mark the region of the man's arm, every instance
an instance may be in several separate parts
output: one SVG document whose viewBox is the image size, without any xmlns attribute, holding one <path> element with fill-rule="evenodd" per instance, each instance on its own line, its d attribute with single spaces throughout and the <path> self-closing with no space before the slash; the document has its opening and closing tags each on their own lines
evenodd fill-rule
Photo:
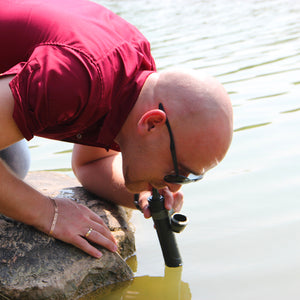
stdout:
<svg viewBox="0 0 300 300">
<path fill-rule="evenodd" d="M 80 145 L 74 145 L 72 160 L 72 165 L 75 175 L 85 188 L 94 193 L 117 204 L 128 207 L 133 208 L 135 207 L 133 202 L 134 198 L 133 194 L 127 191 L 124 182 L 122 171 L 122 159 L 120 153 L 112 150 L 106 151 L 106 149 L 95 147 Z"/>
<path fill-rule="evenodd" d="M 54 214 L 54 207 L 52 200 L 37 191 L 18 178 L 6 167 L 5 163 L 0 160 L 0 213 L 19 221 L 31 225 L 44 232 L 49 233 Z M 89 228 L 94 228 L 93 232 L 89 236 L 89 241 L 100 244 L 112 251 L 116 251 L 116 247 L 114 239 L 112 235 L 100 217 L 86 207 L 78 204 L 68 199 L 57 198 L 56 201 L 58 208 L 58 216 L 56 225 L 53 232 L 54 237 L 74 245 L 91 255 L 99 258 L 102 254 L 84 238 Z M 14 121 L 12 116 L 14 105 L 14 100 L 8 84 L 12 77 L 0 78 L 0 150 L 23 138 L 21 133 Z"/>
<path fill-rule="evenodd" d="M 122 159 L 120 153 L 112 150 L 107 151 L 102 148 L 79 145 L 74 145 L 72 160 L 72 165 L 74 173 L 85 188 L 99 196 L 109 200 L 119 205 L 135 208 L 134 202 L 133 201 L 135 196 L 126 189 L 122 170 Z M 168 210 L 173 209 L 179 212 L 183 204 L 183 195 L 180 191 L 173 193 L 167 187 L 158 191 L 165 196 L 165 205 Z M 145 217 L 147 218 L 152 217 L 148 206 L 148 197 L 151 195 L 150 191 L 145 191 L 140 193 L 139 204 Z"/>
</svg>

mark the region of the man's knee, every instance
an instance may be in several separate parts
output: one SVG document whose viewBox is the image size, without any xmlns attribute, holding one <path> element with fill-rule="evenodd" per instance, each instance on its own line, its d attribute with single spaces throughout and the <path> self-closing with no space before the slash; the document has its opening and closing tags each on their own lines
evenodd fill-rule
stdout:
<svg viewBox="0 0 300 300">
<path fill-rule="evenodd" d="M 0 157 L 6 164 L 19 178 L 24 179 L 29 170 L 30 164 L 30 153 L 27 144 L 26 140 L 22 140 L 0 151 Z"/>
</svg>

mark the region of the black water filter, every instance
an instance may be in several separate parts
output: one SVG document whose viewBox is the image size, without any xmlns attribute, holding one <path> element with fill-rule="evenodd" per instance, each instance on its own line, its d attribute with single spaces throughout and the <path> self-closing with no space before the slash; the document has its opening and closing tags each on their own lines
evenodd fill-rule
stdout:
<svg viewBox="0 0 300 300">
<path fill-rule="evenodd" d="M 159 240 L 163 255 L 166 266 L 171 267 L 178 267 L 182 265 L 182 261 L 176 241 L 174 232 L 173 231 L 171 225 L 169 213 L 164 206 L 164 196 L 160 195 L 157 189 L 153 189 L 152 196 L 148 197 L 149 206 L 155 226 Z"/>
</svg>

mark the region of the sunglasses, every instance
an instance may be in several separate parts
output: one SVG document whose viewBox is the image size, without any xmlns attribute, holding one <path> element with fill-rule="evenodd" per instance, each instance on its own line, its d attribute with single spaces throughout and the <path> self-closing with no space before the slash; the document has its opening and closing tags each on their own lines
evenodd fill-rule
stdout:
<svg viewBox="0 0 300 300">
<path fill-rule="evenodd" d="M 189 176 L 180 175 L 179 172 L 175 147 L 175 145 L 173 135 L 168 118 L 166 118 L 166 126 L 167 126 L 170 138 L 170 149 L 172 157 L 175 173 L 176 174 L 171 174 L 164 176 L 164 181 L 169 183 L 178 184 L 183 185 L 181 184 L 186 184 L 200 180 L 203 178 L 203 175 L 196 175 L 191 173 Z M 165 112 L 164 108 L 162 104 L 163 103 L 159 103 L 159 109 Z"/>
</svg>

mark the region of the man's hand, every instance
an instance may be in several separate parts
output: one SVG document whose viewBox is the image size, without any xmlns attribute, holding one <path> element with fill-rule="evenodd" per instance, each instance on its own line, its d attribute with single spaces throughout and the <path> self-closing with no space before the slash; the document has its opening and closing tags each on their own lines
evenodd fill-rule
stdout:
<svg viewBox="0 0 300 300">
<path fill-rule="evenodd" d="M 117 251 L 117 243 L 110 231 L 101 218 L 95 213 L 85 206 L 68 199 L 56 198 L 55 200 L 58 210 L 58 217 L 53 231 L 52 236 L 63 241 L 71 244 L 79 248 L 93 257 L 100 258 L 103 254 L 88 242 L 92 242 L 102 246 L 113 252 Z"/>
<path fill-rule="evenodd" d="M 174 212 L 179 212 L 181 209 L 183 205 L 183 193 L 179 191 L 174 193 L 172 193 L 167 187 L 162 189 L 158 190 L 160 194 L 164 196 L 165 200 L 165 208 L 168 210 L 174 209 Z M 143 213 L 145 218 L 150 218 L 151 216 L 150 210 L 149 207 L 148 199 L 151 195 L 151 192 L 147 191 L 145 192 L 141 192 L 139 195 L 139 205 Z"/>
<path fill-rule="evenodd" d="M 94 193 L 119 205 L 134 208 L 134 195 L 127 190 L 125 186 L 122 170 L 122 159 L 120 153 L 111 150 L 107 152 L 105 149 L 80 145 L 75 145 L 73 151 L 72 164 L 74 172 L 81 183 L 86 189 Z M 167 210 L 172 209 L 177 212 L 181 210 L 183 203 L 183 195 L 181 191 L 171 192 L 169 188 L 167 187 L 158 190 L 165 198 L 165 206 Z M 152 216 L 148 207 L 148 199 L 151 194 L 151 191 L 145 191 L 140 193 L 139 200 L 139 206 L 141 207 L 145 217 L 148 218 Z"/>
<path fill-rule="evenodd" d="M 0 160 L 0 213 L 19 221 L 32 226 L 43 232 L 48 234 L 51 228 L 51 224 L 55 224 L 52 234 L 56 238 L 73 245 L 81 249 L 92 256 L 99 258 L 103 255 L 93 246 L 88 242 L 93 242 L 105 247 L 113 252 L 117 250 L 116 241 L 107 227 L 99 216 L 88 208 L 69 199 L 63 199 L 59 198 L 54 200 L 57 206 L 57 218 L 55 223 L 55 207 L 52 200 L 42 194 L 15 176 Z M 92 231 L 86 236 L 91 227 Z"/>
<path fill-rule="evenodd" d="M 0 213 L 19 221 L 31 225 L 48 234 L 49 233 L 54 214 L 54 209 L 53 205 L 49 199 L 38 192 L 18 178 L 8 169 L 4 163 L 0 160 Z M 53 236 L 66 242 L 71 243 L 94 257 L 100 257 L 101 253 L 87 241 L 96 243 L 105 247 L 112 251 L 116 251 L 116 243 L 111 233 L 104 223 L 102 219 L 86 207 L 75 203 L 68 199 L 57 199 L 58 213 L 57 222 L 53 232 Z M 14 108 L 14 100 L 9 86 L 12 76 L 8 76 L 0 79 L 0 126 L 1 130 L 0 139 L 0 149 L 3 149 L 16 142 L 24 138 L 12 117 Z M 86 240 L 85 237 L 90 227 L 93 229 Z"/>
</svg>

